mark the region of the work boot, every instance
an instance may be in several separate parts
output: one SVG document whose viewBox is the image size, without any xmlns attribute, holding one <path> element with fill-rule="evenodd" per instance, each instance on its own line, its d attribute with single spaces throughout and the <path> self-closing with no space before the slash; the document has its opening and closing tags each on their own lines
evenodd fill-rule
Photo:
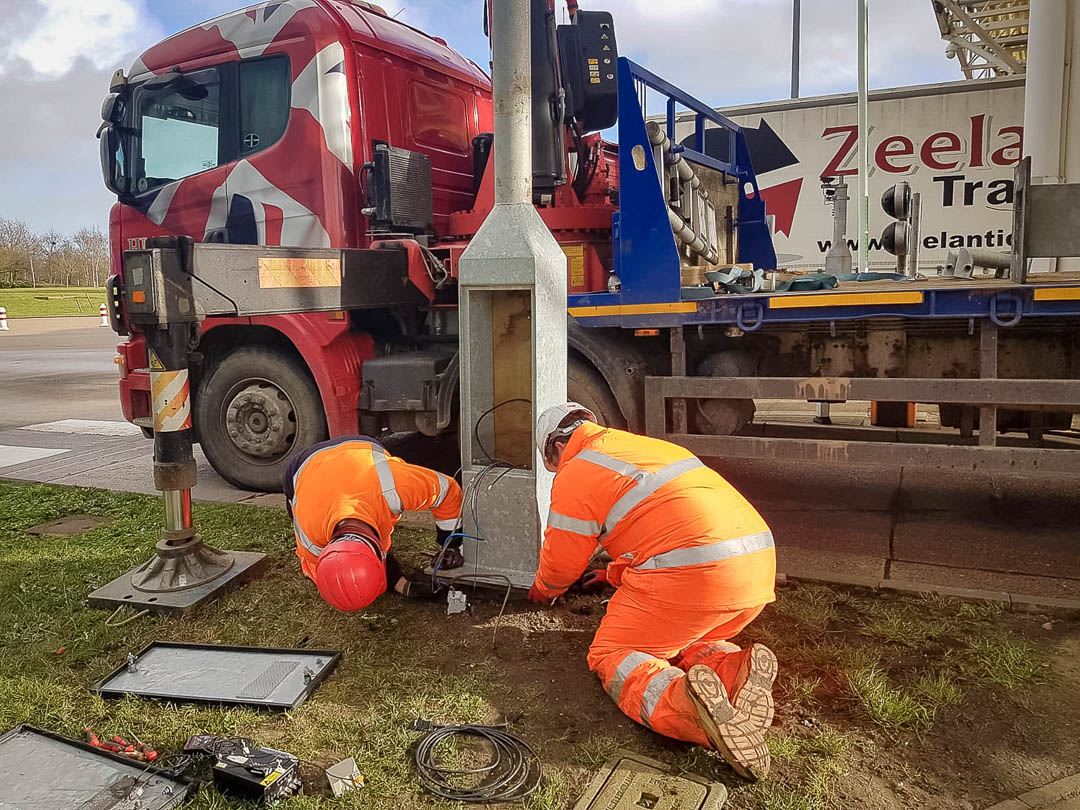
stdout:
<svg viewBox="0 0 1080 810">
<path fill-rule="evenodd" d="M 736 683 L 741 685 L 735 687 L 733 704 L 734 708 L 743 712 L 759 723 L 763 730 L 771 726 L 775 712 L 772 690 L 778 671 L 778 663 L 775 654 L 767 647 L 761 644 L 754 644 L 736 678 Z"/>
<path fill-rule="evenodd" d="M 755 781 L 767 775 L 771 764 L 770 754 L 764 740 L 764 731 L 759 722 L 731 704 L 725 686 L 718 675 L 711 669 L 701 664 L 691 668 L 687 674 L 688 692 L 697 710 L 701 726 L 710 742 L 737 774 L 750 781 Z"/>
</svg>

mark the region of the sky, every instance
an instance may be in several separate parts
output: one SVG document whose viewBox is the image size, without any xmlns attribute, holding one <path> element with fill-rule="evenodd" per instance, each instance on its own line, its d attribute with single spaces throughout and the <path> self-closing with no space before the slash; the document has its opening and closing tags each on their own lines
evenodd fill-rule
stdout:
<svg viewBox="0 0 1080 810">
<path fill-rule="evenodd" d="M 118 68 L 128 69 L 136 55 L 165 36 L 239 7 L 243 0 L 0 0 L 0 106 L 5 134 L 0 141 L 0 218 L 22 219 L 34 230 L 70 233 L 84 226 L 106 228 L 112 199 L 102 184 L 95 136 L 110 75 Z M 790 81 L 791 0 L 580 0 L 583 7 L 613 12 L 620 52 L 715 107 L 788 97 Z M 962 79 L 958 63 L 946 59 L 929 0 L 869 0 L 870 87 L 879 88 Z M 856 87 L 856 0 L 811 0 L 802 4 L 801 96 L 853 91 Z M 482 31 L 482 0 L 385 0 L 385 9 L 407 23 L 440 37 L 484 67 L 488 62 L 488 45 Z"/>
</svg>

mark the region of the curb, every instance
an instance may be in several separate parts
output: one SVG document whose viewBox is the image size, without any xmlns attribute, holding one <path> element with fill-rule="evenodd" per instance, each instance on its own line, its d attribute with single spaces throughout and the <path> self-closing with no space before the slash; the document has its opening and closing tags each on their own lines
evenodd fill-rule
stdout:
<svg viewBox="0 0 1080 810">
<path fill-rule="evenodd" d="M 1050 810 L 1050 806 L 1063 800 L 1080 796 L 1080 772 L 1036 789 L 1029 791 L 1014 798 L 993 805 L 985 810 L 1038 810 L 1042 808 Z"/>
<path fill-rule="evenodd" d="M 1024 594 L 1016 594 L 1000 591 L 949 587 L 925 582 L 882 579 L 826 573 L 816 573 L 802 574 L 787 572 L 777 575 L 777 585 L 785 585 L 792 582 L 809 582 L 848 586 L 910 594 L 934 594 L 966 601 L 991 602 L 1002 606 L 1011 612 L 1059 613 L 1080 614 L 1080 600 Z M 1076 789 L 1080 793 L 1080 781 Z"/>
</svg>

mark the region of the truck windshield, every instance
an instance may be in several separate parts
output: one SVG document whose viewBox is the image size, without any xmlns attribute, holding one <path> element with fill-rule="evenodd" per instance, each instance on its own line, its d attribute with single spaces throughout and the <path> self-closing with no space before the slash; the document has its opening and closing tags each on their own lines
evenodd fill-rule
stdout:
<svg viewBox="0 0 1080 810">
<path fill-rule="evenodd" d="M 141 193 L 161 185 L 219 166 L 221 152 L 220 109 L 220 79 L 216 68 L 188 73 L 175 84 L 159 89 L 137 88 L 134 96 L 137 144 L 131 185 L 134 193 Z"/>
</svg>

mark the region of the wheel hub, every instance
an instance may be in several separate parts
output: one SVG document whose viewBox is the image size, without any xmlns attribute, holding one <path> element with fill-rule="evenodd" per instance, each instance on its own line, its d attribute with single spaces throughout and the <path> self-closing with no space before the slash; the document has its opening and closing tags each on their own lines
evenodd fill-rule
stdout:
<svg viewBox="0 0 1080 810">
<path fill-rule="evenodd" d="M 276 386 L 264 381 L 250 383 L 239 391 L 228 404 L 226 412 L 226 427 L 229 438 L 243 452 L 259 458 L 269 458 L 281 455 L 288 451 L 295 435 L 295 415 L 292 404 L 287 395 Z"/>
</svg>

